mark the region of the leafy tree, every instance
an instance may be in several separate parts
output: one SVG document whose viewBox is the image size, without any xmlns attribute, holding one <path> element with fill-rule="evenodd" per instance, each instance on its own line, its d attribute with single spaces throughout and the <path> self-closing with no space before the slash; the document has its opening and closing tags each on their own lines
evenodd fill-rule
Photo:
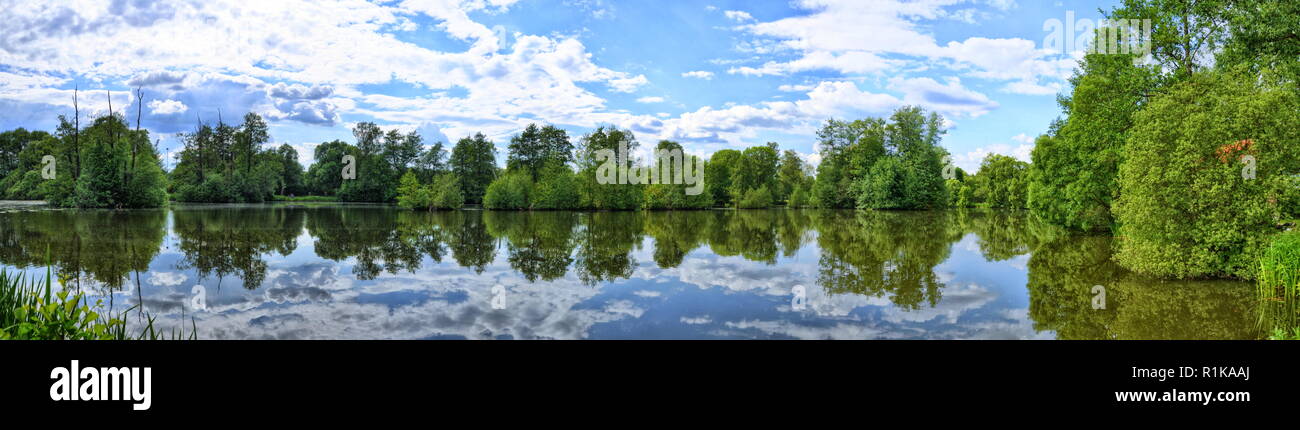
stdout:
<svg viewBox="0 0 1300 430">
<path fill-rule="evenodd" d="M 290 144 L 283 144 L 277 148 L 274 155 L 281 165 L 281 171 L 280 188 L 277 192 L 282 195 L 298 195 L 307 193 L 307 185 L 305 181 L 305 173 L 303 168 L 298 159 L 298 153 Z"/>
<path fill-rule="evenodd" d="M 809 186 L 811 182 L 809 171 L 810 169 L 800 156 L 794 150 L 786 150 L 782 154 L 777 174 L 778 176 L 779 190 L 774 198 L 779 201 L 786 201 L 794 191 L 800 188 L 804 188 Z"/>
<path fill-rule="evenodd" d="M 621 175 L 626 178 L 628 168 L 639 165 L 632 155 L 639 145 L 632 132 L 611 127 L 602 126 L 583 137 L 581 141 L 577 159 L 580 202 L 579 206 L 586 209 L 605 210 L 634 210 L 642 207 L 643 185 L 627 183 L 599 183 L 598 176 L 607 165 L 625 171 Z M 601 154 L 618 156 L 621 147 L 626 149 L 626 160 L 611 160 L 603 158 Z"/>
<path fill-rule="evenodd" d="M 1300 172 L 1300 129 L 1295 128 L 1295 118 L 1300 109 L 1300 97 L 1274 80 L 1257 78 L 1253 74 L 1239 72 L 1198 74 L 1170 88 L 1137 114 L 1125 148 L 1126 158 L 1119 171 L 1120 196 L 1115 209 L 1121 239 L 1115 261 L 1135 272 L 1173 278 L 1212 277 L 1255 278 L 1259 253 L 1278 229 L 1278 221 L 1294 216 L 1294 208 L 1284 204 L 1295 199 L 1298 188 L 1293 176 Z"/>
<path fill-rule="evenodd" d="M 195 202 L 261 202 L 270 200 L 275 193 L 284 191 L 287 183 L 286 174 L 292 175 L 302 170 L 287 164 L 284 155 L 293 155 L 292 164 L 297 165 L 296 154 L 283 154 L 278 150 L 265 150 L 261 147 L 270 140 L 265 121 L 255 112 L 244 115 L 244 124 L 232 125 L 219 121 L 215 127 L 201 123 L 194 132 L 180 136 L 184 145 L 176 167 L 170 174 L 171 184 L 177 200 Z"/>
<path fill-rule="evenodd" d="M 404 134 L 395 129 L 385 133 L 383 151 L 385 160 L 389 166 L 399 172 L 405 173 L 409 169 L 413 167 L 413 163 L 421 156 L 423 147 L 423 139 L 415 130 Z"/>
<path fill-rule="evenodd" d="M 656 145 L 656 152 L 668 154 L 679 153 L 683 158 L 680 164 L 667 160 L 656 158 L 651 167 L 658 175 L 658 183 L 645 186 L 643 204 L 644 209 L 702 209 L 711 207 L 713 203 L 711 195 L 703 190 L 699 194 L 693 195 L 688 194 L 684 173 L 677 172 L 678 169 L 694 169 L 698 161 L 696 156 L 686 155 L 681 145 L 673 141 L 663 140 Z M 676 176 L 683 176 L 682 183 L 674 183 Z M 705 187 L 709 186 L 705 177 Z M 704 172 L 707 177 L 707 165 Z"/>
<path fill-rule="evenodd" d="M 532 209 L 546 209 L 550 210 L 577 209 L 580 198 L 577 176 L 568 165 L 558 159 L 552 159 L 541 169 L 538 180 L 535 184 L 531 194 Z"/>
<path fill-rule="evenodd" d="M 878 121 L 863 121 L 863 131 L 848 153 L 847 160 L 838 169 L 852 172 L 860 169 L 859 161 L 873 160 L 866 175 L 854 173 L 858 178 L 850 188 L 856 196 L 858 208 L 887 209 L 921 209 L 943 207 L 948 205 L 944 180 L 942 176 L 943 158 L 948 154 L 940 145 L 943 119 L 936 113 L 927 114 L 920 107 L 904 107 L 896 110 L 887 123 Z M 882 155 L 875 148 L 885 148 Z"/>
<path fill-rule="evenodd" d="M 483 200 L 484 207 L 490 209 L 518 210 L 530 208 L 529 194 L 533 184 L 527 171 L 521 170 L 509 170 L 495 180 L 489 185 Z"/>
<path fill-rule="evenodd" d="M 421 185 L 416 175 L 412 172 L 407 172 L 401 177 L 397 191 L 397 203 L 399 207 L 410 209 L 426 208 L 431 200 L 428 189 Z"/>
<path fill-rule="evenodd" d="M 415 161 L 413 169 L 420 180 L 425 182 L 432 181 L 434 176 L 446 173 L 448 169 L 446 162 L 447 155 L 442 142 L 436 142 L 428 148 L 422 151 Z"/>
<path fill-rule="evenodd" d="M 455 174 L 445 173 L 437 177 L 429 187 L 430 201 L 429 209 L 442 209 L 451 210 L 463 207 L 465 200 L 464 196 L 460 183 L 460 179 Z"/>
<path fill-rule="evenodd" d="M 535 181 L 537 180 L 542 169 L 550 162 L 568 163 L 573 161 L 573 147 L 565 131 L 550 125 L 539 127 L 535 124 L 529 124 L 522 133 L 512 138 L 508 148 L 507 169 L 526 169 Z"/>
<path fill-rule="evenodd" d="M 1092 53 L 1084 58 L 1076 75 L 1070 79 L 1074 90 L 1069 97 L 1061 97 L 1060 103 L 1068 118 L 1045 137 L 1040 137 L 1031 156 L 1035 171 L 1030 174 L 1030 206 L 1036 214 L 1051 223 L 1078 230 L 1097 231 L 1110 229 L 1112 222 L 1111 208 L 1118 189 L 1116 177 L 1123 154 L 1124 143 L 1134 124 L 1133 115 L 1145 105 L 1147 94 L 1156 84 L 1156 70 L 1150 67 L 1135 66 L 1133 55 Z"/>
<path fill-rule="evenodd" d="M 777 144 L 770 142 L 766 145 L 746 148 L 732 174 L 730 193 L 734 201 L 739 201 L 753 190 L 765 187 L 772 198 L 772 190 L 780 188 L 777 176 L 779 157 L 777 150 Z M 773 200 L 769 198 L 769 203 Z"/>
<path fill-rule="evenodd" d="M 974 197 L 988 207 L 999 208 L 1022 209 L 1026 207 L 1027 172 L 1029 164 L 1008 156 L 997 154 L 990 154 L 982 161 L 980 169 L 972 181 Z"/>
<path fill-rule="evenodd" d="M 770 207 L 773 203 L 773 197 L 766 185 L 762 185 L 755 189 L 748 189 L 738 201 L 737 207 L 743 209 L 761 209 Z"/>
<path fill-rule="evenodd" d="M 449 162 L 452 172 L 460 178 L 466 201 L 472 203 L 482 203 L 488 185 L 497 177 L 497 168 L 495 158 L 495 147 L 481 132 L 471 137 L 462 138 L 453 148 Z"/>
<path fill-rule="evenodd" d="M 886 121 L 878 118 L 868 118 L 850 122 L 829 120 L 818 133 L 818 146 L 822 156 L 822 161 L 817 168 L 817 177 L 812 189 L 811 199 L 816 206 L 828 208 L 852 208 L 856 206 L 857 196 L 844 191 L 855 188 L 855 184 L 861 181 L 878 160 L 886 155 L 885 140 Z"/>
<path fill-rule="evenodd" d="M 715 152 L 710 158 L 706 166 L 705 176 L 706 180 L 706 192 L 710 194 L 715 204 L 722 206 L 732 206 L 732 200 L 730 191 L 732 182 L 732 174 L 736 169 L 742 157 L 740 150 L 724 149 Z"/>
<path fill-rule="evenodd" d="M 343 157 L 350 154 L 355 157 L 358 153 L 356 147 L 338 140 L 330 141 L 317 146 L 314 151 L 315 161 L 308 170 L 307 175 L 308 187 L 311 192 L 318 195 L 335 195 L 342 184 Z"/>
</svg>

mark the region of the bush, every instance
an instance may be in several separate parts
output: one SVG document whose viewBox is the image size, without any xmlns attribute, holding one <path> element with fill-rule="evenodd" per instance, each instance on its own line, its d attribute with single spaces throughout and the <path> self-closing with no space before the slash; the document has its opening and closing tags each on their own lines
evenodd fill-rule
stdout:
<svg viewBox="0 0 1300 430">
<path fill-rule="evenodd" d="M 871 168 L 868 174 L 854 184 L 854 192 L 857 196 L 857 207 L 867 209 L 902 209 L 907 208 L 905 200 L 905 186 L 906 174 L 901 161 L 894 157 L 884 157 L 877 161 Z"/>
<path fill-rule="evenodd" d="M 756 209 L 767 208 L 772 205 L 773 198 L 771 193 L 766 186 L 762 186 L 756 189 L 752 189 L 745 193 L 738 203 L 738 208 L 745 209 Z"/>
<path fill-rule="evenodd" d="M 1259 256 L 1277 230 L 1279 221 L 1291 215 L 1285 203 L 1296 191 L 1289 177 L 1296 174 L 1300 153 L 1300 128 L 1295 127 L 1295 115 L 1300 109 L 1300 101 L 1295 93 L 1270 84 L 1248 74 L 1214 73 L 1195 76 L 1171 88 L 1138 113 L 1125 150 L 1126 158 L 1119 171 L 1120 196 L 1114 209 L 1119 225 L 1119 243 L 1116 261 L 1128 269 L 1145 274 L 1171 278 L 1218 277 L 1255 278 L 1258 274 Z M 1246 155 L 1253 157 L 1255 171 L 1247 172 Z"/>
<path fill-rule="evenodd" d="M 787 203 L 787 207 L 796 208 L 808 207 L 810 203 L 809 193 L 802 185 L 794 189 L 789 198 Z"/>
<path fill-rule="evenodd" d="M 527 171 L 510 171 L 496 179 L 489 185 L 483 200 L 484 207 L 489 209 L 514 210 L 529 209 L 529 190 L 533 187 Z"/>
<path fill-rule="evenodd" d="M 396 197 L 398 206 L 407 209 L 419 209 L 428 207 L 431 201 L 431 197 L 428 189 L 420 184 L 414 172 L 407 171 L 400 179 Z"/>
<path fill-rule="evenodd" d="M 557 162 L 550 162 L 539 172 L 539 179 L 532 193 L 532 209 L 575 209 L 579 202 L 578 184 L 576 174 L 567 165 Z"/>
<path fill-rule="evenodd" d="M 465 203 L 465 196 L 461 186 L 461 182 L 458 176 L 454 174 L 448 173 L 436 177 L 433 182 L 427 189 L 429 200 L 428 206 L 430 209 L 443 210 L 452 210 L 461 208 Z"/>
<path fill-rule="evenodd" d="M 1267 328 L 1287 330 L 1300 327 L 1297 323 L 1297 305 L 1300 292 L 1300 231 L 1290 231 L 1277 236 L 1263 253 L 1259 265 L 1259 274 L 1257 280 L 1257 292 L 1263 304 L 1261 308 L 1261 320 Z"/>
</svg>

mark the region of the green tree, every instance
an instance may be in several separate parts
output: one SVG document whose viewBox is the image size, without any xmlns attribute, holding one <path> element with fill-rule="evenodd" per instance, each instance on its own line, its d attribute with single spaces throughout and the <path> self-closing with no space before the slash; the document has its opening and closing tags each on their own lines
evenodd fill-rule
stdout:
<svg viewBox="0 0 1300 430">
<path fill-rule="evenodd" d="M 472 203 L 482 203 L 488 186 L 497 177 L 497 168 L 495 158 L 495 147 L 482 133 L 478 133 L 471 137 L 461 138 L 453 148 L 449 162 L 452 172 L 460 178 L 466 201 Z"/>
<path fill-rule="evenodd" d="M 1068 117 L 1047 136 L 1039 138 L 1031 157 L 1033 163 L 1030 190 L 1030 206 L 1036 214 L 1051 223 L 1078 230 L 1099 231 L 1110 229 L 1112 224 L 1111 208 L 1118 189 L 1116 177 L 1123 154 L 1124 143 L 1134 124 L 1133 115 L 1146 104 L 1147 93 L 1156 85 L 1156 70 L 1150 67 L 1135 66 L 1133 55 L 1092 53 L 1084 58 L 1077 73 L 1071 80 L 1073 91 L 1069 97 L 1060 97 L 1060 103 Z"/>
<path fill-rule="evenodd" d="M 1135 272 L 1173 278 L 1210 277 L 1255 278 L 1259 254 L 1272 235 L 1278 233 L 1278 221 L 1294 216 L 1294 209 L 1284 203 L 1295 200 L 1297 185 L 1293 176 L 1300 172 L 1300 130 L 1295 127 L 1300 101 L 1295 92 L 1281 86 L 1279 82 L 1239 71 L 1232 73 L 1208 73 L 1196 75 L 1168 89 L 1137 114 L 1125 148 L 1126 158 L 1119 171 L 1120 196 L 1115 209 L 1121 239 L 1115 261 Z"/>
<path fill-rule="evenodd" d="M 778 169 L 779 189 L 775 198 L 779 201 L 786 201 L 798 189 L 808 187 L 811 181 L 809 173 L 810 168 L 796 152 L 792 150 L 787 150 L 783 152 Z"/>
<path fill-rule="evenodd" d="M 1008 156 L 997 154 L 989 154 L 982 162 L 979 172 L 975 176 L 972 182 L 975 188 L 973 194 L 988 207 L 999 208 L 1022 209 L 1026 207 L 1027 175 L 1029 164 Z"/>
<path fill-rule="evenodd" d="M 541 171 L 549 162 L 556 161 L 563 163 L 571 162 L 573 157 L 573 147 L 565 131 L 550 125 L 539 127 L 535 124 L 529 124 L 523 132 L 513 137 L 508 147 L 507 168 L 512 169 L 522 168 L 527 170 L 534 180 L 538 179 Z"/>
<path fill-rule="evenodd" d="M 489 185 L 483 200 L 484 207 L 490 209 L 513 210 L 527 209 L 531 208 L 529 196 L 533 184 L 527 170 L 510 170 L 500 176 Z"/>
<path fill-rule="evenodd" d="M 319 195 L 335 195 L 342 184 L 343 159 L 347 154 L 355 157 L 358 153 L 357 148 L 338 139 L 315 146 L 314 155 L 315 161 L 309 168 L 307 174 L 308 187 L 312 193 Z"/>
<path fill-rule="evenodd" d="M 632 132 L 602 125 L 581 139 L 578 151 L 577 164 L 579 168 L 578 181 L 581 208 L 601 210 L 634 210 L 642 207 L 643 185 L 628 183 L 602 183 L 598 176 L 602 171 L 612 175 L 618 170 L 623 170 L 622 177 L 627 178 L 627 171 L 639 163 L 631 156 L 639 146 Z M 625 148 L 623 154 L 626 159 L 614 160 L 621 152 L 620 148 Z M 614 171 L 601 170 L 613 167 Z"/>
<path fill-rule="evenodd" d="M 860 171 L 862 162 L 872 161 L 865 175 L 853 173 L 848 177 L 858 177 L 849 188 L 855 194 L 858 208 L 887 209 L 921 209 L 945 207 L 948 203 L 943 176 L 943 160 L 948 154 L 939 144 L 943 134 L 942 119 L 936 112 L 927 114 L 919 107 L 908 106 L 896 110 L 887 123 L 878 121 L 863 121 L 858 139 L 845 154 L 835 156 L 845 158 L 837 169 L 850 172 Z M 884 154 L 879 153 L 875 148 L 884 148 Z"/>
<path fill-rule="evenodd" d="M 733 206 L 730 192 L 732 176 L 732 172 L 736 169 L 742 157 L 741 151 L 729 149 L 715 151 L 708 161 L 705 174 L 706 182 L 706 192 L 710 194 L 715 204 L 722 206 Z"/>
</svg>

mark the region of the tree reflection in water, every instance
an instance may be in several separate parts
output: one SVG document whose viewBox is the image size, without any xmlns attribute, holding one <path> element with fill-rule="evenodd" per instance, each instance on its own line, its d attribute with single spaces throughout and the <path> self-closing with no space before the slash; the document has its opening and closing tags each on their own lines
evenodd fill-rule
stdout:
<svg viewBox="0 0 1300 430">
<path fill-rule="evenodd" d="M 482 211 L 420 212 L 365 205 L 179 205 L 171 209 L 130 211 L 31 211 L 0 214 L 0 264 L 20 268 L 43 268 L 48 260 L 61 279 L 111 290 L 121 289 L 125 281 L 150 271 L 172 234 L 178 255 L 174 267 L 203 279 L 216 278 L 218 285 L 233 277 L 249 290 L 259 289 L 275 262 L 299 252 L 299 243 L 311 243 L 305 257 L 350 266 L 354 278 L 361 281 L 420 271 L 427 265 L 446 265 L 479 275 L 500 258 L 528 284 L 571 281 L 598 288 L 633 278 L 640 266 L 685 270 L 691 258 L 734 258 L 771 267 L 779 274 L 805 251 L 816 256 L 814 275 L 808 282 L 828 294 L 886 299 L 891 307 L 908 313 L 937 306 L 944 300 L 945 278 L 935 269 L 960 252 L 986 264 L 1028 261 L 1025 294 L 1032 329 L 1066 339 L 1186 338 L 1257 338 L 1250 284 L 1206 281 L 1157 281 L 1132 275 L 1111 262 L 1112 241 L 1110 237 L 1070 235 L 1014 211 L 949 211 L 927 212 L 784 210 L 632 212 L 492 212 Z M 1106 309 L 1092 309 L 1094 285 L 1106 287 Z M 1003 272 L 978 274 L 998 282 L 1025 282 Z M 974 254 L 953 245 L 966 240 Z"/>
</svg>

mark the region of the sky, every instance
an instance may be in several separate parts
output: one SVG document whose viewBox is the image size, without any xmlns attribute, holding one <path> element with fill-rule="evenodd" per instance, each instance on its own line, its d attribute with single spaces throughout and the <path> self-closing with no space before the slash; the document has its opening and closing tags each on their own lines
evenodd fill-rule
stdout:
<svg viewBox="0 0 1300 430">
<path fill-rule="evenodd" d="M 247 111 L 262 114 L 271 124 L 272 145 L 291 144 L 307 166 L 318 143 L 334 140 L 353 141 L 350 129 L 357 122 L 372 121 L 387 129 L 418 130 L 428 144 L 443 141 L 448 149 L 456 140 L 481 131 L 497 144 L 499 164 L 504 164 L 508 139 L 530 123 L 555 124 L 576 138 L 602 125 L 630 129 L 646 149 L 663 139 L 678 141 L 688 153 L 700 155 L 775 142 L 818 164 L 816 130 L 828 119 L 886 117 L 899 106 L 918 105 L 943 115 L 948 130 L 943 142 L 958 167 L 974 172 L 985 155 L 996 152 L 1028 161 L 1033 142 L 1061 112 L 1057 102 L 1082 54 L 1052 45 L 1052 20 L 1070 25 L 1114 8 L 1114 1 L 943 0 L 642 1 L 580 0 L 176 0 L 0 1 L 7 18 L 0 20 L 0 129 L 24 128 L 53 131 L 59 115 L 71 117 L 75 87 L 84 119 L 108 113 L 110 93 L 114 112 L 136 108 L 135 88 L 144 91 L 141 124 L 156 139 L 170 169 L 180 144 L 177 134 L 192 131 L 199 122 L 237 122 Z"/>
</svg>

